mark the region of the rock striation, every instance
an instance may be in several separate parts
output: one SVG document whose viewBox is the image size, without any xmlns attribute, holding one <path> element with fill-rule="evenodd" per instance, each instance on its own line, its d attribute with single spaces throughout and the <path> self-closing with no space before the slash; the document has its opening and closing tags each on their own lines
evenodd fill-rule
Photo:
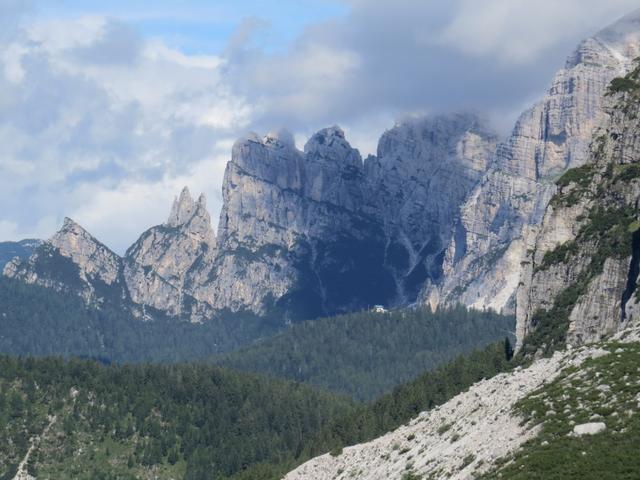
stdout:
<svg viewBox="0 0 640 480">
<path fill-rule="evenodd" d="M 206 204 L 204 195 L 200 196 L 197 201 L 193 200 L 186 186 L 175 200 L 170 214 L 166 223 L 147 230 L 127 251 L 123 261 L 123 272 L 131 299 L 136 304 L 147 305 L 175 316 L 180 316 L 189 309 L 188 305 L 194 306 L 195 294 L 194 285 L 200 285 L 210 272 L 201 266 L 211 264 L 216 252 L 216 241 Z M 205 305 L 200 305 L 196 310 L 208 310 Z"/>
<path fill-rule="evenodd" d="M 153 310 L 199 322 L 216 312 L 242 312 L 276 316 L 286 321 L 361 309 L 374 304 L 397 305 L 415 301 L 424 281 L 440 279 L 446 239 L 454 225 L 459 207 L 485 171 L 498 139 L 475 114 L 455 114 L 416 119 L 398 124 L 381 137 L 377 155 L 363 161 L 358 151 L 350 145 L 337 125 L 318 131 L 300 151 L 289 133 L 282 130 L 262 137 L 251 135 L 236 141 L 224 176 L 223 203 L 216 237 L 213 232 L 203 196 L 195 202 L 186 188 L 174 202 L 168 221 L 145 232 L 120 258 L 71 221 L 43 247 L 80 272 L 54 282 L 40 253 L 25 262 L 15 261 L 4 270 L 6 275 L 45 285 L 72 289 L 81 284 L 84 298 L 95 302 L 94 282 L 118 286 L 110 292 L 135 306 L 134 310 L 147 319 Z"/>
<path fill-rule="evenodd" d="M 558 72 L 544 97 L 535 105 L 520 116 L 510 137 L 498 146 L 490 169 L 462 206 L 459 223 L 451 235 L 443 265 L 443 281 L 426 287 L 422 298 L 433 306 L 458 301 L 475 308 L 489 308 L 509 312 L 515 309 L 515 294 L 527 248 L 541 221 L 546 207 L 555 191 L 554 180 L 567 169 L 580 166 L 588 160 L 593 130 L 602 124 L 606 117 L 602 107 L 602 98 L 610 81 L 628 71 L 634 58 L 640 54 L 640 10 L 629 15 L 580 44 L 576 51 L 569 57 L 564 68 Z"/>
<path fill-rule="evenodd" d="M 496 137 L 476 115 L 458 114 L 403 122 L 385 133 L 380 140 L 377 156 L 370 156 L 363 162 L 358 151 L 351 148 L 339 126 L 323 129 L 311 137 L 301 152 L 297 150 L 289 135 L 268 135 L 262 139 L 251 137 L 237 142 L 225 176 L 223 191 L 224 205 L 220 219 L 219 246 L 225 253 L 218 275 L 221 294 L 230 287 L 223 282 L 241 279 L 242 288 L 236 289 L 255 310 L 263 308 L 267 297 L 280 309 L 298 316 L 309 317 L 362 308 L 374 304 L 394 305 L 415 301 L 421 285 L 428 278 L 439 278 L 445 238 L 453 226 L 459 206 L 478 181 L 496 144 Z"/>
<path fill-rule="evenodd" d="M 385 263 L 394 275 L 399 302 L 406 303 L 415 301 L 425 282 L 439 283 L 444 278 L 443 264 L 448 242 L 460 215 L 460 208 L 485 173 L 499 139 L 476 115 L 456 114 L 403 122 L 385 133 L 380 140 L 376 157 L 369 157 L 364 164 L 369 184 L 369 208 L 383 219 L 387 244 L 385 250 Z"/>
<path fill-rule="evenodd" d="M 607 119 L 596 133 L 586 164 L 566 172 L 556 183 L 558 190 L 546 210 L 540 226 L 530 238 L 517 292 L 517 329 L 518 345 L 526 347 L 532 334 L 538 334 L 538 344 L 548 345 L 555 340 L 548 335 L 552 326 L 572 345 L 592 342 L 640 321 L 637 307 L 639 300 L 637 287 L 640 270 L 640 226 L 638 210 L 640 195 L 640 65 L 635 67 L 628 75 L 613 82 L 605 99 L 603 111 Z"/>
</svg>

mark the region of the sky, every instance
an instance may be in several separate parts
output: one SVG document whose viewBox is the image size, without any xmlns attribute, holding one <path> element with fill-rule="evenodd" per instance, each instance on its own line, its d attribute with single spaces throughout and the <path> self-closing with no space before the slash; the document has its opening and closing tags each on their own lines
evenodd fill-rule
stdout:
<svg viewBox="0 0 640 480">
<path fill-rule="evenodd" d="M 234 140 L 252 131 L 261 134 L 284 127 L 293 132 L 299 149 L 314 131 L 337 123 L 343 127 L 349 141 L 365 155 L 375 153 L 378 136 L 403 118 L 469 109 L 482 114 L 502 136 L 508 133 L 518 115 L 540 97 L 577 43 L 640 5 L 635 0 L 145 0 L 0 0 L 0 241 L 51 237 L 68 215 L 120 254 L 146 229 L 166 220 L 173 199 L 185 185 L 195 194 L 205 193 L 214 225 L 220 210 L 222 177 Z"/>
</svg>

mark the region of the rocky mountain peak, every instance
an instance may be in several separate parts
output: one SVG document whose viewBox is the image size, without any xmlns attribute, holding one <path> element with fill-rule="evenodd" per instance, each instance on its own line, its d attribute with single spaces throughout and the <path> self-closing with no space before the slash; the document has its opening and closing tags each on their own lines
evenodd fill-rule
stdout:
<svg viewBox="0 0 640 480">
<path fill-rule="evenodd" d="M 293 134 L 289 131 L 285 129 L 280 129 L 275 131 L 270 132 L 263 137 L 262 142 L 263 144 L 272 146 L 276 148 L 286 148 L 295 149 L 295 140 Z"/>
<path fill-rule="evenodd" d="M 202 193 L 195 202 L 192 198 L 189 189 L 185 186 L 178 197 L 174 199 L 173 205 L 168 219 L 166 225 L 173 228 L 185 228 L 207 243 L 213 243 L 214 236 L 211 224 L 210 216 L 206 207 L 206 196 Z"/>
<path fill-rule="evenodd" d="M 316 133 L 309 139 L 304 148 L 304 151 L 308 159 L 318 161 L 328 161 L 358 167 L 362 167 L 362 159 L 357 149 L 353 148 L 346 139 L 344 131 L 338 126 L 334 126 L 322 129 Z"/>
<path fill-rule="evenodd" d="M 78 223 L 66 216 L 61 229 L 52 236 L 48 243 L 59 250 L 62 255 L 70 257 L 87 254 L 100 250 L 106 252 L 111 256 L 117 257 L 118 256 L 100 242 Z"/>
<path fill-rule="evenodd" d="M 496 134 L 487 126 L 487 122 L 477 115 L 469 112 L 462 112 L 407 119 L 397 123 L 394 127 L 383 134 L 378 143 L 377 155 L 384 164 L 407 163 L 413 163 L 424 167 L 426 163 L 444 164 L 449 163 L 440 161 L 444 158 L 455 159 L 459 161 L 465 161 L 464 155 L 468 153 L 460 142 L 470 143 L 473 138 L 481 139 L 488 147 L 493 148 L 497 139 Z M 484 153 L 484 157 L 487 161 L 492 155 Z"/>
<path fill-rule="evenodd" d="M 567 60 L 565 68 L 558 71 L 544 97 L 520 116 L 510 136 L 498 146 L 489 169 L 475 189 L 470 193 L 461 209 L 460 222 L 449 241 L 448 253 L 445 258 L 443 283 L 437 289 L 429 287 L 424 297 L 434 306 L 441 302 L 461 302 L 477 308 L 490 308 L 506 312 L 515 309 L 516 293 L 526 253 L 556 188 L 554 180 L 567 169 L 582 166 L 588 159 L 594 131 L 608 119 L 603 109 L 603 97 L 612 78 L 625 74 L 640 51 L 640 30 L 637 11 L 581 43 Z"/>
<path fill-rule="evenodd" d="M 565 70 L 569 70 L 579 67 L 586 69 L 592 69 L 602 67 L 619 70 L 621 65 L 625 68 L 629 67 L 630 61 L 640 55 L 640 8 L 623 17 L 616 22 L 600 31 L 593 36 L 582 41 L 577 48 L 567 59 Z"/>
<path fill-rule="evenodd" d="M 597 33 L 594 38 L 601 41 L 612 50 L 616 50 L 622 55 L 626 57 L 635 58 L 640 54 L 640 8 L 626 15 L 616 22 Z"/>
<path fill-rule="evenodd" d="M 196 204 L 191 196 L 189 189 L 185 186 L 178 197 L 174 199 L 173 205 L 167 222 L 167 226 L 176 227 L 182 225 L 189 221 L 193 215 L 196 208 Z"/>
<path fill-rule="evenodd" d="M 65 218 L 61 229 L 48 240 L 37 248 L 29 259 L 22 261 L 11 262 L 4 271 L 4 275 L 14 278 L 18 278 L 28 283 L 36 283 L 59 290 L 66 290 L 72 286 L 75 291 L 88 301 L 100 302 L 102 298 L 97 292 L 99 284 L 113 286 L 116 292 L 121 268 L 121 258 L 96 239 L 81 226 L 70 218 Z M 117 291 L 116 296 L 121 296 L 121 292 Z"/>
<path fill-rule="evenodd" d="M 57 233 L 56 235 L 68 233 L 71 234 L 88 234 L 88 232 L 79 224 L 69 217 L 65 217 L 63 221 L 63 225 Z"/>
</svg>

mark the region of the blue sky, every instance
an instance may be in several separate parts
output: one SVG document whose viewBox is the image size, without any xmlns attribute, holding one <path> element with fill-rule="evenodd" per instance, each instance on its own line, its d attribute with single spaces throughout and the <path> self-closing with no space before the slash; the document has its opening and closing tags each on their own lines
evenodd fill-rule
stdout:
<svg viewBox="0 0 640 480">
<path fill-rule="evenodd" d="M 172 1 L 0 0 L 0 206 L 0 240 L 52 236 L 68 215 L 118 252 L 123 252 L 143 230 L 166 219 L 174 196 L 187 184 L 194 194 L 205 192 L 214 224 L 220 211 L 222 177 L 235 139 L 251 131 L 261 134 L 284 127 L 292 131 L 300 148 L 315 130 L 338 123 L 345 130 L 348 140 L 364 154 L 375 154 L 378 136 L 407 116 L 469 110 L 479 112 L 501 135 L 507 135 L 518 115 L 540 97 L 577 43 L 637 7 L 637 0 L 347 0 L 316 0 Z"/>
<path fill-rule="evenodd" d="M 37 5 L 39 16 L 51 18 L 71 18 L 81 15 L 93 15 L 114 17 L 128 22 L 146 36 L 163 38 L 166 43 L 187 53 L 208 54 L 219 54 L 225 47 L 228 39 L 243 20 L 249 17 L 261 18 L 267 26 L 261 37 L 257 39 L 269 51 L 283 50 L 300 35 L 307 25 L 346 15 L 349 9 L 345 3 L 337 1 L 313 0 L 245 0 L 236 1 L 210 0 L 170 1 L 166 0 L 150 1 L 136 1 L 114 0 L 110 1 L 50 0 Z"/>
</svg>

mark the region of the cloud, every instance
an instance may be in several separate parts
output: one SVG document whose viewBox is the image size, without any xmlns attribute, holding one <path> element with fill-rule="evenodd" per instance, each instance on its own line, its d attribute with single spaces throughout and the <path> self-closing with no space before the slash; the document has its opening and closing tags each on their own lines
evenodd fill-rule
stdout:
<svg viewBox="0 0 640 480">
<path fill-rule="evenodd" d="M 407 112 L 424 112 L 472 109 L 484 111 L 503 121 L 505 113 L 513 118 L 516 107 L 531 102 L 543 92 L 555 72 L 578 42 L 634 8 L 636 0 L 566 0 L 482 0 L 427 1 L 409 0 L 347 0 L 351 9 L 348 15 L 309 26 L 288 51 L 272 54 L 237 41 L 226 57 L 226 76 L 232 90 L 259 107 L 255 123 L 269 129 L 269 125 L 287 125 L 294 130 L 316 128 L 337 122 L 349 126 L 365 125 L 372 116 L 398 117 Z"/>
<path fill-rule="evenodd" d="M 452 45 L 461 51 L 476 56 L 493 56 L 504 62 L 512 62 L 518 64 L 531 64 L 551 48 L 560 44 L 575 43 L 577 39 L 602 28 L 622 15 L 637 7 L 637 2 L 629 0 L 611 0 L 604 2 L 593 0 L 565 0 L 561 2 L 550 0 L 535 1 L 525 0 L 486 0 L 482 2 L 471 0 L 463 0 L 458 3 L 458 7 L 452 19 L 445 27 L 439 36 L 440 43 L 444 45 Z"/>
<path fill-rule="evenodd" d="M 146 228 L 165 219 L 172 196 L 186 184 L 196 191 L 198 186 L 208 195 L 214 220 L 220 207 L 220 187 L 230 143 L 246 128 L 251 110 L 220 81 L 219 68 L 222 60 L 213 56 L 199 55 L 189 56 L 168 47 L 158 40 L 146 41 L 118 21 L 108 18 L 82 17 L 73 19 L 28 24 L 0 47 L 0 188 L 2 233 L 5 237 L 50 236 L 65 216 L 74 216 L 111 247 L 121 252 Z"/>
<path fill-rule="evenodd" d="M 82 46 L 73 50 L 72 53 L 81 63 L 88 64 L 96 64 L 126 66 L 130 66 L 136 63 L 140 58 L 142 52 L 143 40 L 135 30 L 130 26 L 120 21 L 110 19 L 103 24 L 98 37 L 93 40 L 89 45 Z"/>
<path fill-rule="evenodd" d="M 268 20 L 251 16 L 243 21 L 217 54 L 192 54 L 169 46 L 160 36 L 148 38 L 133 24 L 109 15 L 35 16 L 29 3 L 21 0 L 0 0 L 0 204 L 0 239 L 51 235 L 64 216 L 72 216 L 115 250 L 122 252 L 142 230 L 165 219 L 173 196 L 184 185 L 207 194 L 214 223 L 220 207 L 222 174 L 234 139 L 249 130 L 264 132 L 284 126 L 295 132 L 299 145 L 319 127 L 340 123 L 350 139 L 365 154 L 374 152 L 380 133 L 406 114 L 475 109 L 494 116 L 506 132 L 516 115 L 540 95 L 577 42 L 635 7 L 636 0 L 482 0 L 343 0 L 349 9 L 336 16 L 309 24 L 288 45 L 275 48 L 267 42 L 279 16 L 270 11 Z"/>
</svg>

